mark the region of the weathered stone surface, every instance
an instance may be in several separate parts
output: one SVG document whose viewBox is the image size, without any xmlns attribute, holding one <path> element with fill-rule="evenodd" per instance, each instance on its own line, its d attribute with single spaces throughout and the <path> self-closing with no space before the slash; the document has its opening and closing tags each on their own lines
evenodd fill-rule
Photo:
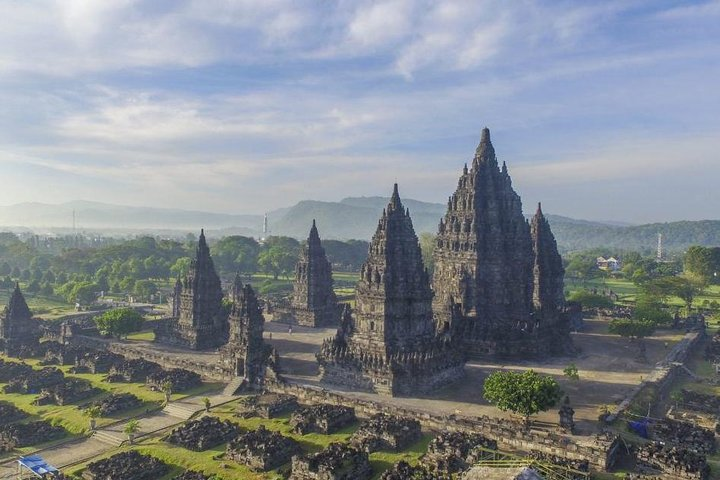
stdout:
<svg viewBox="0 0 720 480">
<path fill-rule="evenodd" d="M 90 463 L 87 468 L 83 473 L 83 478 L 87 480 L 156 480 L 162 477 L 168 473 L 170 469 L 165 463 L 154 457 L 143 455 L 134 450 L 116 454 L 109 458 Z"/>
<path fill-rule="evenodd" d="M 313 432 L 326 434 L 333 433 L 353 423 L 357 420 L 353 408 L 339 405 L 321 404 L 318 405 L 306 406 L 295 412 L 291 415 L 290 422 L 294 432 L 304 435 Z"/>
<path fill-rule="evenodd" d="M 569 396 L 566 395 L 560 408 L 558 412 L 559 416 L 559 426 L 561 430 L 567 433 L 573 433 L 575 429 L 574 414 L 574 409 L 570 405 L 570 401 Z"/>
<path fill-rule="evenodd" d="M 1 427 L 28 417 L 28 414 L 21 410 L 11 403 L 3 401 L 0 401 L 0 427 Z"/>
<path fill-rule="evenodd" d="M 162 391 L 165 382 L 170 382 L 172 392 L 183 392 L 201 386 L 202 382 L 200 375 L 194 372 L 188 370 L 176 368 L 176 369 L 156 371 L 148 375 L 146 380 L 146 384 L 151 390 Z"/>
<path fill-rule="evenodd" d="M 321 243 L 315 220 L 314 220 L 306 243 L 301 250 L 299 259 L 296 265 L 292 299 L 288 308 L 277 307 L 273 313 L 275 321 L 300 324 L 304 326 L 317 327 L 337 326 L 340 316 L 340 309 L 333 288 L 332 269 Z"/>
<path fill-rule="evenodd" d="M 38 405 L 46 405 L 50 404 L 59 405 L 65 405 L 75 403 L 89 398 L 99 394 L 101 390 L 92 386 L 92 383 L 86 380 L 77 378 L 66 378 L 63 383 L 42 389 L 38 397 L 34 400 L 33 404 Z"/>
<path fill-rule="evenodd" d="M 118 394 L 112 394 L 107 397 L 93 403 L 92 405 L 96 405 L 100 407 L 101 415 L 105 417 L 121 412 L 138 408 L 142 405 L 142 401 L 134 395 L 130 393 L 120 393 Z"/>
<path fill-rule="evenodd" d="M 659 470 L 664 473 L 672 475 L 672 478 L 694 480 L 704 480 L 709 478 L 710 472 L 710 468 L 707 462 L 705 455 L 680 447 L 668 445 L 664 445 L 658 442 L 655 442 L 645 445 L 638 450 L 637 455 L 638 463 L 647 467 Z"/>
<path fill-rule="evenodd" d="M 428 451 L 421 459 L 424 466 L 433 473 L 439 475 L 446 475 L 458 473 L 468 468 L 479 460 L 487 450 L 497 450 L 497 443 L 479 434 L 460 432 L 441 433 L 432 440 L 428 447 Z"/>
<path fill-rule="evenodd" d="M 372 476 L 372 470 L 367 453 L 353 448 L 345 444 L 331 443 L 327 448 L 317 453 L 305 456 L 296 456 L 292 458 L 292 472 L 289 480 L 369 480 Z"/>
<path fill-rule="evenodd" d="M 108 373 L 113 366 L 121 364 L 125 360 L 124 356 L 106 351 L 86 351 L 78 356 L 75 363 L 74 371 L 78 373 L 91 373 L 95 374 L 100 373 Z"/>
<path fill-rule="evenodd" d="M 67 432 L 61 427 L 52 425 L 45 421 L 37 421 L 28 423 L 14 423 L 0 427 L 0 452 L 9 451 L 15 448 L 37 445 L 64 437 Z"/>
<path fill-rule="evenodd" d="M 365 421 L 353 435 L 350 440 L 350 444 L 355 447 L 368 453 L 379 451 L 402 451 L 419 440 L 421 436 L 421 430 L 420 423 L 414 419 L 377 414 Z"/>
<path fill-rule="evenodd" d="M 380 480 L 451 480 L 449 476 L 445 477 L 430 473 L 427 468 L 422 465 L 411 466 L 410 464 L 404 461 L 400 461 L 381 475 Z"/>
<path fill-rule="evenodd" d="M 218 418 L 210 416 L 205 416 L 197 420 L 190 421 L 172 431 L 165 440 L 168 442 L 195 451 L 204 451 L 226 442 L 236 437 L 240 433 L 240 428 L 235 424 L 227 420 L 221 422 Z"/>
<path fill-rule="evenodd" d="M 31 366 L 25 363 L 6 361 L 0 358 L 0 383 L 6 383 L 13 379 L 26 376 L 32 373 L 33 369 Z"/>
<path fill-rule="evenodd" d="M 488 129 L 484 129 L 470 169 L 465 166 L 456 191 L 449 199 L 447 213 L 440 223 L 434 256 L 433 307 L 438 331 L 449 333 L 463 342 L 470 356 L 476 358 L 488 355 L 509 356 L 540 356 L 566 353 L 569 346 L 569 330 L 562 311 L 562 268 L 550 228 L 539 209 L 530 227 L 524 217 L 520 198 L 514 190 L 505 164 L 499 167 Z"/>
<path fill-rule="evenodd" d="M 39 324 L 37 320 L 32 318 L 32 314 L 17 283 L 16 282 L 15 288 L 2 314 L 0 314 L 0 350 L 9 356 L 26 356 L 26 352 L 33 352 L 38 348 L 40 335 Z"/>
<path fill-rule="evenodd" d="M 299 407 L 296 397 L 292 395 L 272 393 L 264 393 L 264 394 L 248 397 L 245 400 L 238 410 L 238 416 L 246 418 L 257 416 L 268 419 L 275 418 L 294 411 Z"/>
<path fill-rule="evenodd" d="M 427 272 L 423 266 L 421 252 L 409 213 L 403 206 L 396 185 L 391 200 L 384 211 L 370 245 L 368 258 L 361 268 L 361 277 L 356 288 L 356 314 L 353 319 L 347 307 L 336 336 L 324 342 L 317 356 L 324 381 L 389 395 L 409 395 L 433 391 L 440 386 L 457 380 L 463 376 L 464 357 L 448 336 L 436 337 L 431 308 L 432 293 Z"/>
<path fill-rule="evenodd" d="M 720 415 L 720 396 L 700 393 L 690 390 L 683 389 L 680 391 L 681 397 L 680 402 L 683 408 L 694 411 L 712 414 L 716 415 Z"/>
<path fill-rule="evenodd" d="M 533 450 L 528 457 L 538 460 L 542 462 L 560 466 L 582 472 L 589 472 L 589 462 L 586 460 L 570 460 L 570 459 Z"/>
<path fill-rule="evenodd" d="M 674 445 L 703 454 L 709 455 L 716 451 L 715 434 L 710 430 L 694 425 L 691 423 L 668 419 L 667 418 L 651 424 L 651 433 L 653 438 L 664 443 Z"/>
<path fill-rule="evenodd" d="M 262 424 L 258 429 L 241 435 L 229 443 L 226 452 L 227 457 L 256 471 L 268 471 L 289 462 L 293 456 L 300 452 L 300 446 L 298 442 L 277 432 L 267 430 Z"/>
<path fill-rule="evenodd" d="M 65 381 L 63 372 L 57 368 L 47 367 L 40 370 L 32 370 L 25 374 L 11 378 L 2 390 L 7 393 L 38 393 L 43 389 L 52 387 L 61 384 Z"/>
<path fill-rule="evenodd" d="M 155 373 L 161 372 L 162 368 L 159 364 L 141 359 L 130 359 L 122 362 L 111 367 L 108 375 L 105 380 L 112 383 L 117 382 L 135 382 L 142 383 L 146 382 L 148 377 Z"/>
<path fill-rule="evenodd" d="M 174 290 L 173 309 L 173 317 L 159 325 L 155 330 L 155 342 L 189 348 L 198 350 L 218 348 L 227 342 L 229 329 L 226 315 L 222 307 L 223 294 L 220 280 L 216 272 L 203 231 L 201 231 L 195 257 L 191 265 L 190 271 L 182 280 L 178 279 Z"/>
<path fill-rule="evenodd" d="M 233 302 L 229 317 L 230 328 L 229 341 L 221 350 L 221 362 L 224 368 L 236 375 L 246 379 L 248 384 L 258 386 L 262 384 L 272 356 L 272 348 L 263 341 L 264 319 L 261 308 L 254 291 L 250 284 L 243 285 L 237 276 L 232 290 L 232 298 Z"/>
<path fill-rule="evenodd" d="M 193 471 L 188 470 L 180 475 L 176 476 L 171 480 L 208 480 L 211 478 L 199 472 Z"/>
</svg>

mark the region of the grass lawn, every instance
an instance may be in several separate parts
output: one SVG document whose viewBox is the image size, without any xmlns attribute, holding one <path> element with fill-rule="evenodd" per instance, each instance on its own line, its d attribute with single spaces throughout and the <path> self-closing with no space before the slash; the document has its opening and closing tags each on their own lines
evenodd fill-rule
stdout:
<svg viewBox="0 0 720 480">
<path fill-rule="evenodd" d="M 27 303 L 34 315 L 50 320 L 64 316 L 75 312 L 74 305 L 69 304 L 65 300 L 55 296 L 44 296 L 39 294 L 26 292 L 26 284 L 21 283 L 20 286 Z M 0 289 L 0 305 L 6 305 L 13 290 Z"/>
<path fill-rule="evenodd" d="M 127 336 L 125 340 L 136 341 L 142 341 L 151 342 L 155 340 L 155 335 L 153 330 L 145 330 L 133 333 Z"/>
</svg>

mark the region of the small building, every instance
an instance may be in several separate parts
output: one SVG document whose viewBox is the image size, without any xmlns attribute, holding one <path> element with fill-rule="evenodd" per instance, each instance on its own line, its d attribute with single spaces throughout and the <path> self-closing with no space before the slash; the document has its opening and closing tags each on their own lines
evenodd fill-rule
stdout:
<svg viewBox="0 0 720 480">
<path fill-rule="evenodd" d="M 596 263 L 597 267 L 601 270 L 613 272 L 616 272 L 622 269 L 622 261 L 612 256 L 607 258 L 601 256 L 596 258 Z"/>
</svg>

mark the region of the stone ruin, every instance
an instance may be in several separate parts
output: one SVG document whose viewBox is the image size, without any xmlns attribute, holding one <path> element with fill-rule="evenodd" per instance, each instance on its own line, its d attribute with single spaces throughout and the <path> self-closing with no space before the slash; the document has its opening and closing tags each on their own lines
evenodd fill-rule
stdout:
<svg viewBox="0 0 720 480">
<path fill-rule="evenodd" d="M 0 401 L 0 427 L 7 425 L 14 422 L 22 420 L 28 417 L 28 414 L 22 410 L 18 409 L 15 405 L 9 402 Z"/>
<path fill-rule="evenodd" d="M 43 420 L 26 423 L 13 423 L 0 427 L 0 452 L 7 452 L 17 448 L 31 446 L 59 439 L 65 436 L 67 433 L 65 429 L 59 426 L 55 426 L 46 421 Z"/>
<path fill-rule="evenodd" d="M 0 316 L 0 351 L 9 356 L 18 357 L 32 355 L 36 351 L 39 346 L 40 332 L 38 320 L 34 319 L 21 291 L 17 282 L 15 288 L 4 310 Z"/>
<path fill-rule="evenodd" d="M 417 465 L 413 466 L 405 461 L 399 461 L 381 475 L 379 480 L 451 480 L 450 476 L 444 477 L 431 473 L 422 465 Z"/>
<path fill-rule="evenodd" d="M 255 471 L 269 471 L 287 463 L 297 454 L 301 451 L 299 443 L 293 439 L 276 432 L 268 430 L 262 424 L 257 430 L 251 431 L 237 437 L 228 444 L 225 456 Z"/>
<path fill-rule="evenodd" d="M 77 359 L 87 353 L 95 352 L 97 350 L 80 346 L 63 344 L 55 341 L 48 341 L 40 344 L 40 349 L 43 353 L 43 359 L 41 363 L 44 365 L 76 365 Z"/>
<path fill-rule="evenodd" d="M 267 371 L 273 368 L 273 349 L 263 341 L 264 319 L 260 305 L 253 289 L 250 284 L 243 285 L 240 279 L 237 275 L 232 288 L 232 305 L 228 319 L 229 325 L 229 338 L 227 344 L 220 349 L 220 362 L 225 371 L 246 380 L 246 386 L 260 387 L 264 382 L 267 373 L 273 374 Z"/>
<path fill-rule="evenodd" d="M 674 479 L 691 480 L 705 480 L 709 478 L 710 472 L 710 468 L 704 455 L 688 449 L 676 446 L 664 445 L 658 442 L 652 442 L 641 447 L 637 452 L 637 461 L 640 467 L 644 469 L 658 470 L 664 474 L 669 475 Z"/>
<path fill-rule="evenodd" d="M 159 372 L 163 370 L 159 364 L 142 359 L 128 359 L 111 367 L 105 380 L 112 383 L 121 382 L 145 383 L 149 375 Z"/>
<path fill-rule="evenodd" d="M 75 373 L 93 373 L 91 374 L 107 373 L 116 365 L 120 364 L 126 360 L 124 356 L 107 351 L 86 351 L 77 357 L 73 371 Z"/>
<path fill-rule="evenodd" d="M 651 435 L 653 439 L 668 444 L 674 445 L 703 454 L 709 455 L 716 452 L 715 435 L 713 431 L 697 426 L 691 423 L 668 419 L 664 419 L 651 425 Z"/>
<path fill-rule="evenodd" d="M 157 458 L 141 454 L 136 451 L 132 450 L 125 452 L 119 453 L 105 459 L 90 463 L 82 474 L 82 478 L 86 480 L 106 480 L 110 479 L 137 480 L 156 480 L 161 478 L 170 471 L 169 466 Z"/>
<path fill-rule="evenodd" d="M 101 393 L 100 389 L 93 387 L 92 383 L 86 380 L 77 378 L 66 378 L 63 383 L 42 389 L 39 395 L 32 403 L 39 406 L 52 404 L 55 405 L 66 405 L 90 398 Z"/>
<path fill-rule="evenodd" d="M 291 415 L 290 422 L 294 432 L 303 435 L 310 433 L 315 433 L 330 434 L 354 423 L 357 419 L 353 408 L 339 405 L 323 404 L 302 407 Z"/>
<path fill-rule="evenodd" d="M 505 164 L 499 167 L 489 130 L 484 128 L 470 169 L 465 165 L 455 193 L 448 199 L 447 213 L 440 223 L 434 251 L 433 310 L 438 331 L 450 334 L 464 345 L 469 356 L 474 359 L 490 356 L 527 357 L 544 357 L 550 355 L 563 355 L 572 352 L 569 322 L 564 314 L 563 267 L 551 229 L 539 206 L 536 214 L 529 225 L 524 216 L 520 198 L 514 190 Z"/>
<path fill-rule="evenodd" d="M 196 350 L 215 349 L 225 344 L 228 339 L 228 319 L 222 305 L 223 293 L 220 279 L 217 275 L 203 231 L 201 230 L 195 257 L 192 261 L 190 271 L 183 279 L 178 279 L 175 286 L 173 300 L 173 314 L 171 318 L 160 322 L 155 331 L 155 342 Z"/>
<path fill-rule="evenodd" d="M 221 421 L 217 417 L 207 416 L 203 416 L 202 418 L 190 421 L 173 430 L 165 439 L 168 442 L 195 451 L 204 451 L 226 442 L 237 436 L 241 429 L 235 424 L 227 420 Z"/>
<path fill-rule="evenodd" d="M 32 370 L 25 374 L 10 379 L 3 389 L 4 393 L 20 393 L 24 394 L 33 393 L 38 393 L 44 389 L 46 389 L 63 384 L 65 380 L 63 372 L 57 368 L 47 367 L 40 370 Z"/>
<path fill-rule="evenodd" d="M 377 414 L 361 424 L 359 428 L 350 439 L 350 444 L 355 447 L 368 453 L 379 451 L 391 451 L 400 452 L 418 441 L 422 436 L 420 423 L 415 419 Z"/>
<path fill-rule="evenodd" d="M 267 419 L 276 418 L 294 411 L 299 408 L 297 397 L 292 395 L 275 393 L 262 393 L 264 394 L 247 397 L 238 409 L 237 415 L 243 418 L 248 418 L 255 416 Z"/>
<path fill-rule="evenodd" d="M 199 472 L 188 470 L 177 476 L 176 476 L 171 480 L 208 480 L 211 478 Z"/>
<path fill-rule="evenodd" d="M 534 450 L 527 456 L 540 462 L 554 465 L 574 470 L 580 472 L 589 472 L 589 462 L 586 460 L 575 460 Z"/>
<path fill-rule="evenodd" d="M 299 258 L 295 268 L 295 275 L 292 298 L 288 307 L 277 305 L 273 312 L 273 317 L 275 321 L 312 327 L 324 327 L 337 326 L 340 316 L 340 309 L 333 288 L 332 269 L 321 243 L 315 221 L 314 220 L 306 243 L 301 250 Z"/>
<path fill-rule="evenodd" d="M 200 375 L 195 372 L 183 369 L 176 368 L 169 370 L 163 370 L 154 372 L 148 375 L 146 380 L 146 384 L 152 391 L 162 391 L 163 383 L 170 382 L 172 391 L 176 393 L 186 391 L 201 386 L 202 382 Z"/>
<path fill-rule="evenodd" d="M 369 248 L 368 257 L 362 267 L 356 289 L 356 305 L 354 318 L 347 307 L 343 313 L 340 326 L 335 336 L 324 341 L 317 355 L 322 381 L 346 386 L 354 389 L 394 396 L 409 396 L 433 391 L 441 386 L 457 381 L 464 376 L 464 356 L 461 350 L 448 335 L 436 335 L 431 302 L 433 297 L 428 273 L 423 264 L 422 255 L 409 212 L 403 205 L 396 184 L 391 199 L 381 217 Z"/>
<path fill-rule="evenodd" d="M 124 411 L 136 409 L 141 407 L 143 403 L 138 397 L 130 393 L 114 393 L 98 401 L 92 403 L 91 405 L 100 407 L 101 416 L 106 417 Z"/>
<path fill-rule="evenodd" d="M 559 428 L 562 432 L 572 434 L 575 432 L 575 428 L 574 415 L 575 411 L 570 405 L 570 401 L 569 396 L 566 395 L 558 412 L 559 416 Z"/>
<path fill-rule="evenodd" d="M 6 383 L 15 378 L 27 376 L 33 372 L 33 368 L 29 365 L 25 363 L 6 361 L 0 358 L 0 383 Z"/>
<path fill-rule="evenodd" d="M 680 391 L 681 398 L 680 403 L 683 408 L 688 410 L 716 415 L 720 415 L 720 396 L 707 394 L 684 389 Z"/>
<path fill-rule="evenodd" d="M 446 432 L 439 435 L 430 442 L 427 452 L 421 459 L 422 464 L 433 473 L 439 475 L 448 475 L 464 471 L 485 456 L 488 450 L 497 450 L 497 442 L 475 433 L 457 432 Z"/>
<path fill-rule="evenodd" d="M 720 332 L 713 335 L 710 342 L 706 347 L 705 352 L 705 360 L 713 362 L 717 362 L 720 358 Z"/>
<path fill-rule="evenodd" d="M 327 448 L 317 453 L 306 455 L 297 455 L 292 458 L 292 470 L 289 480 L 368 480 L 372 479 L 373 471 L 367 453 L 356 449 L 346 444 L 336 443 L 331 443 Z"/>
</svg>

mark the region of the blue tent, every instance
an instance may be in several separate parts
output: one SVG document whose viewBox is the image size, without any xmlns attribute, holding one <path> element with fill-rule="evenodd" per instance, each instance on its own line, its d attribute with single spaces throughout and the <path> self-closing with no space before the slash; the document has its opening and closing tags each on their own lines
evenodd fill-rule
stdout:
<svg viewBox="0 0 720 480">
<path fill-rule="evenodd" d="M 32 455 L 25 457 L 20 457 L 18 460 L 19 468 L 24 467 L 28 469 L 38 477 L 45 478 L 45 475 L 59 473 L 59 470 L 49 464 L 38 455 Z"/>
<path fill-rule="evenodd" d="M 646 417 L 645 419 L 638 421 L 628 421 L 628 425 L 630 429 L 643 438 L 649 438 L 648 426 L 650 422 Z"/>
</svg>

